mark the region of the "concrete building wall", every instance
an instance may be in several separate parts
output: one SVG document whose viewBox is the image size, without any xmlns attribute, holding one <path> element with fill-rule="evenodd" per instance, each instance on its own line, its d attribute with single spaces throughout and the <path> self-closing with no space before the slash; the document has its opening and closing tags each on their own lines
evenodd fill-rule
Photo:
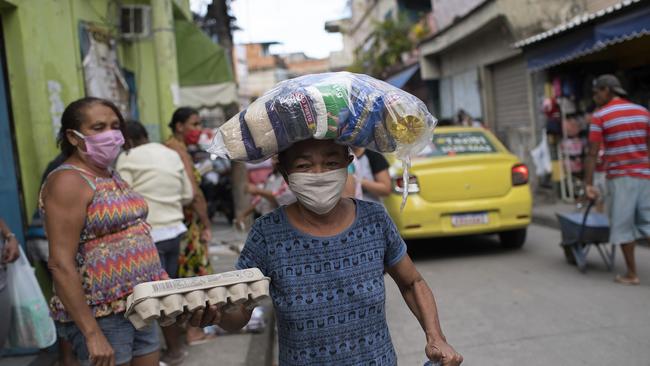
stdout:
<svg viewBox="0 0 650 366">
<path fill-rule="evenodd" d="M 587 9 L 585 0 L 550 0 L 542 1 L 504 0 L 478 1 L 463 0 L 433 0 L 433 13 L 439 33 L 420 46 L 422 78 L 439 80 L 440 109 L 441 117 L 450 117 L 459 107 L 468 110 L 475 117 L 482 117 L 495 130 L 514 152 L 526 161 L 528 152 L 535 144 L 536 128 L 532 113 L 520 113 L 522 109 L 527 108 L 534 98 L 528 96 L 518 101 L 524 107 L 518 109 L 516 118 L 503 109 L 497 110 L 495 102 L 513 99 L 509 90 L 502 90 L 503 78 L 496 80 L 495 64 L 504 65 L 503 61 L 508 59 L 508 65 L 522 65 L 521 51 L 512 47 L 516 41 L 556 26 L 582 13 Z M 532 93 L 529 77 L 523 69 L 521 78 L 512 79 L 526 95 Z M 507 122 L 515 119 L 518 123 L 502 126 Z M 495 87 L 497 80 L 501 86 Z M 500 119 L 496 116 L 500 110 Z"/>
<path fill-rule="evenodd" d="M 285 80 L 288 76 L 286 70 L 270 69 L 265 70 L 249 71 L 244 87 L 249 93 L 249 97 L 259 97 L 272 88 L 281 80 Z"/>
<path fill-rule="evenodd" d="M 586 9 L 585 0 L 547 0 L 543 2 L 535 1 L 509 0 L 475 1 L 463 0 L 459 3 L 455 0 L 433 0 L 433 15 L 444 21 L 464 16 L 464 18 L 441 30 L 439 35 L 434 34 L 431 40 L 424 42 L 420 47 L 422 77 L 427 80 L 450 76 L 475 68 L 480 68 L 516 55 L 521 52 L 512 47 L 513 42 L 555 26 L 581 13 Z M 439 16 L 438 11 L 444 14 Z"/>
<path fill-rule="evenodd" d="M 83 94 L 83 83 L 79 76 L 80 64 L 79 48 L 75 47 L 76 29 L 73 25 L 70 2 L 56 1 L 47 1 L 38 6 L 27 6 L 23 3 L 14 2 L 15 7 L 2 11 L 2 23 L 5 39 L 9 89 L 11 96 L 12 117 L 15 129 L 19 168 L 22 177 L 24 201 L 28 207 L 27 212 L 32 212 L 35 206 L 40 175 L 48 162 L 56 155 L 55 138 L 55 127 L 65 105 Z M 67 26 L 53 27 L 54 19 Z M 47 33 L 43 31 L 42 25 L 49 25 Z"/>
<path fill-rule="evenodd" d="M 268 53 L 268 44 L 258 43 L 253 43 L 244 45 L 246 52 L 246 58 L 249 71 L 250 70 L 262 70 L 272 68 L 279 66 L 279 60 L 277 56 Z"/>
<path fill-rule="evenodd" d="M 26 212 L 31 213 L 36 206 L 41 174 L 47 165 L 58 153 L 55 138 L 63 109 L 71 102 L 85 96 L 84 80 L 79 38 L 79 27 L 81 22 L 90 23 L 115 35 L 118 42 L 118 57 L 121 66 L 135 72 L 140 119 L 148 126 L 153 139 L 168 133 L 166 125 L 174 108 L 173 85 L 178 85 L 173 31 L 173 13 L 183 16 L 184 12 L 178 6 L 186 3 L 186 0 L 155 0 L 155 4 L 145 1 L 124 1 L 123 3 L 143 3 L 162 7 L 157 14 L 168 17 L 159 24 L 172 24 L 156 36 L 131 42 L 122 42 L 115 32 L 117 8 L 112 0 L 53 0 L 49 1 L 29 0 L 0 0 L 0 12 L 6 47 L 6 60 L 11 101 L 12 119 L 15 128 L 18 159 Z M 161 43 L 166 48 L 162 54 L 169 55 L 163 64 L 159 63 Z M 160 73 L 167 75 L 167 79 L 161 79 Z"/>
<path fill-rule="evenodd" d="M 234 66 L 237 84 L 238 84 L 238 89 L 239 101 L 240 105 L 244 106 L 248 105 L 248 102 L 251 94 L 249 90 L 247 89 L 248 85 L 247 81 L 248 77 L 247 56 L 246 49 L 246 45 L 236 45 L 233 50 L 235 63 Z"/>
<path fill-rule="evenodd" d="M 449 118 L 453 116 L 459 108 L 463 108 L 474 117 L 481 117 L 489 122 L 492 107 L 487 101 L 491 98 L 490 93 L 487 66 L 512 57 L 519 53 L 511 47 L 513 39 L 503 24 L 496 23 L 481 32 L 465 39 L 457 44 L 451 47 L 438 57 L 434 57 L 441 81 L 440 86 L 440 94 L 444 96 L 447 91 L 441 89 L 450 82 L 454 85 L 456 95 L 450 94 L 451 105 L 441 104 L 440 117 Z M 470 75 L 479 76 L 475 81 L 470 82 L 467 80 L 474 80 Z M 472 95 L 464 98 L 463 93 Z"/>
<path fill-rule="evenodd" d="M 451 75 L 499 61 L 511 56 L 515 52 L 511 46 L 514 39 L 507 29 L 503 24 L 495 24 L 477 34 L 471 36 L 447 49 L 440 58 L 439 66 L 441 74 L 446 76 Z"/>
<path fill-rule="evenodd" d="M 332 33 L 337 33 L 341 34 L 342 40 L 342 49 L 339 51 L 330 52 L 330 70 L 342 70 L 350 66 L 354 60 L 354 46 L 352 37 L 348 34 L 348 30 L 351 24 L 351 18 L 345 18 L 343 19 L 339 19 L 327 21 L 325 24 L 325 31 Z"/>
<path fill-rule="evenodd" d="M 302 52 L 297 52 L 291 53 L 277 55 L 281 64 L 283 67 L 277 68 L 280 70 L 286 70 L 286 74 L 291 78 L 308 74 L 321 73 L 330 71 L 330 61 L 329 57 L 320 59 L 309 57 Z"/>
<path fill-rule="evenodd" d="M 340 71 L 345 69 L 353 63 L 354 59 L 351 53 L 341 50 L 343 51 L 339 51 L 331 52 L 329 58 L 329 64 L 328 68 L 333 71 Z"/>
<path fill-rule="evenodd" d="M 291 59 L 283 58 L 286 65 L 289 77 L 294 77 L 308 74 L 319 73 L 330 71 L 330 58 L 316 59 L 312 59 L 308 58 L 302 59 Z"/>
<path fill-rule="evenodd" d="M 241 58 L 241 67 L 247 70 L 239 76 L 240 91 L 239 92 L 242 105 L 248 105 L 251 99 L 259 97 L 274 86 L 280 81 L 287 79 L 289 76 L 285 63 L 280 56 L 269 54 L 268 49 L 270 43 L 252 43 L 238 46 L 238 50 L 244 50 L 245 56 Z"/>
<path fill-rule="evenodd" d="M 621 0 L 586 0 L 587 11 L 591 13 L 603 9 L 621 2 Z"/>
<path fill-rule="evenodd" d="M 435 24 L 437 30 L 442 30 L 448 27 L 454 23 L 455 19 L 462 17 L 487 0 L 455 0 L 451 1 L 447 0 L 431 0 L 431 2 Z"/>
<path fill-rule="evenodd" d="M 388 18 L 397 18 L 397 0 L 379 0 L 375 1 L 357 0 L 352 0 L 351 5 L 351 18 L 350 25 L 346 32 L 350 38 L 349 45 L 353 52 L 357 49 L 367 44 L 370 36 L 374 29 L 374 25 L 376 21 L 383 21 Z"/>
<path fill-rule="evenodd" d="M 355 52 L 369 46 L 371 41 L 370 37 L 375 27 L 375 22 L 380 22 L 390 18 L 396 19 L 398 14 L 398 5 L 397 0 L 350 0 L 349 5 L 351 14 L 349 18 L 330 21 L 326 25 L 326 29 L 331 32 L 338 32 L 342 34 L 343 42 L 343 47 L 342 51 L 331 53 L 330 60 L 330 69 L 335 70 L 343 69 L 349 66 L 354 62 Z M 331 30 L 330 27 L 335 27 L 337 30 Z"/>
<path fill-rule="evenodd" d="M 556 0 L 534 1 L 508 0 L 497 0 L 496 4 L 499 8 L 499 12 L 505 16 L 515 39 L 519 40 L 547 30 L 568 21 L 574 17 L 585 12 L 587 8 L 585 0 Z"/>
</svg>

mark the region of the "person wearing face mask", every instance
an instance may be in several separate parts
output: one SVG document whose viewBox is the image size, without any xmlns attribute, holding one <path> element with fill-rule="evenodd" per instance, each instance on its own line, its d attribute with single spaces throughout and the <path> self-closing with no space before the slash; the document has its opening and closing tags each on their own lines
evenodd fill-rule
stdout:
<svg viewBox="0 0 650 366">
<path fill-rule="evenodd" d="M 426 336 L 425 354 L 428 358 L 447 366 L 460 364 L 463 358 L 447 342 L 441 330 L 433 294 L 407 254 L 406 247 L 394 224 L 382 206 L 377 203 L 342 197 L 348 174 L 347 167 L 352 160 L 347 148 L 328 140 L 307 140 L 295 144 L 279 155 L 279 168 L 297 199 L 297 203 L 281 207 L 257 220 L 253 226 L 237 263 L 239 269 L 256 267 L 271 279 L 270 290 L 278 320 L 279 361 L 282 366 L 305 365 L 350 365 L 365 364 L 398 365 L 385 317 L 385 295 L 384 272 L 388 272 L 400 289 L 406 303 L 420 323 Z M 238 330 L 248 322 L 251 312 L 242 306 L 239 311 L 222 312 L 213 306 L 192 315 L 191 324 L 203 326 L 213 323 L 229 331 Z"/>
<path fill-rule="evenodd" d="M 111 167 L 124 145 L 125 122 L 117 107 L 109 101 L 89 97 L 72 102 L 64 111 L 57 140 L 66 161 L 47 176 L 40 193 L 39 207 L 43 216 L 49 244 L 49 267 L 53 278 L 55 294 L 50 302 L 51 314 L 58 323 L 58 334 L 71 343 L 76 356 L 83 365 L 113 365 L 156 366 L 159 361 L 159 343 L 157 330 L 153 325 L 137 331 L 124 316 L 127 297 L 138 283 L 167 279 L 167 275 L 163 269 L 146 220 L 148 209 L 145 199 L 129 187 Z"/>
<path fill-rule="evenodd" d="M 178 273 L 178 277 L 190 277 L 211 274 L 212 270 L 209 260 L 208 247 L 212 237 L 211 230 L 211 222 L 209 218 L 206 200 L 200 188 L 201 175 L 194 167 L 192 158 L 188 151 L 188 146 L 197 144 L 201 134 L 201 121 L 197 110 L 187 107 L 181 107 L 175 111 L 170 122 L 169 126 L 173 134 L 165 143 L 166 146 L 177 152 L 181 159 L 185 168 L 185 172 L 191 181 L 193 198 L 190 204 L 184 207 L 184 223 L 188 229 L 181 241 Z M 188 345 L 200 344 L 213 337 L 212 335 L 205 335 L 201 329 L 189 327 L 187 331 L 187 341 Z"/>
</svg>

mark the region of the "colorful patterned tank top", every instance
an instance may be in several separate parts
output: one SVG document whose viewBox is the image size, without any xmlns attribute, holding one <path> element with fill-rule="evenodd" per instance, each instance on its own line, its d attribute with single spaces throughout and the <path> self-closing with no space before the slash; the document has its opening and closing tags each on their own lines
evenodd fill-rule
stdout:
<svg viewBox="0 0 650 366">
<path fill-rule="evenodd" d="M 88 207 L 85 222 L 80 237 L 80 243 L 76 259 L 78 270 L 81 276 L 86 300 L 96 318 L 126 311 L 126 297 L 133 291 L 134 286 L 140 283 L 168 278 L 161 266 L 157 250 L 150 234 L 150 229 L 146 221 L 148 207 L 143 197 L 134 191 L 122 180 L 117 172 L 112 172 L 111 178 L 98 177 L 78 167 L 66 163 L 52 172 L 63 170 L 75 170 L 83 177 L 94 191 L 94 195 Z M 49 304 L 54 319 L 63 322 L 71 320 L 59 298 L 55 294 Z M 38 202 L 44 215 L 42 199 Z"/>
</svg>

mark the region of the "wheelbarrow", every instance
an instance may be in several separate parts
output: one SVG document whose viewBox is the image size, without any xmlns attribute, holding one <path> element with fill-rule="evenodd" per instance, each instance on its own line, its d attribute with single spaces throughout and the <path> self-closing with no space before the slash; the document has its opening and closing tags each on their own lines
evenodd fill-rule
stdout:
<svg viewBox="0 0 650 366">
<path fill-rule="evenodd" d="M 613 271 L 616 249 L 614 245 L 608 244 L 609 240 L 609 222 L 606 216 L 600 213 L 590 212 L 595 202 L 590 201 L 584 213 L 580 212 L 568 213 L 556 213 L 560 226 L 562 238 L 560 245 L 563 249 L 567 262 L 578 267 L 579 270 L 584 273 L 587 266 L 587 255 L 592 247 L 596 248 L 609 271 Z"/>
</svg>

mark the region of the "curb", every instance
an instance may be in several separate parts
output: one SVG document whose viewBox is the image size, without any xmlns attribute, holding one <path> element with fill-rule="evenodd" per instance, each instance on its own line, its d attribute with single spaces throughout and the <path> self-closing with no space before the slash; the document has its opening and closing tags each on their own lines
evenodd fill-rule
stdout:
<svg viewBox="0 0 650 366">
<path fill-rule="evenodd" d="M 532 223 L 549 228 L 553 229 L 560 230 L 560 226 L 558 221 L 556 217 L 542 214 L 537 214 L 533 213 L 532 218 Z"/>
</svg>

